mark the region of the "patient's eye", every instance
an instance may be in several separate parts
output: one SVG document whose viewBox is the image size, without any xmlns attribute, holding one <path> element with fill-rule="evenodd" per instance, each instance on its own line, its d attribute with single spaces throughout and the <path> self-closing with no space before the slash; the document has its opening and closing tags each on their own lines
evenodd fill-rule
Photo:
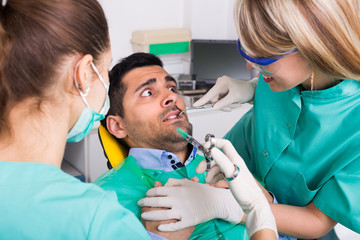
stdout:
<svg viewBox="0 0 360 240">
<path fill-rule="evenodd" d="M 176 87 L 169 87 L 169 90 L 175 93 L 177 93 L 177 91 Z"/>
<path fill-rule="evenodd" d="M 147 89 L 148 90 L 143 91 L 141 95 L 142 96 L 151 96 L 153 94 L 151 90 Z"/>
</svg>

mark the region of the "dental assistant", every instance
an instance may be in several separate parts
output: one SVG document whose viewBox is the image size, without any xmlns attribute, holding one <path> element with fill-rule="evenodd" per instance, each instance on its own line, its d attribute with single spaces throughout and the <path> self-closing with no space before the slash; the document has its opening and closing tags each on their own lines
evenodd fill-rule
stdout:
<svg viewBox="0 0 360 240">
<path fill-rule="evenodd" d="M 102 8 L 96 0 L 35 0 L 31 1 L 15 0 L 2 1 L 0 8 L 0 191 L 0 239 L 150 239 L 149 235 L 134 215 L 119 204 L 115 193 L 105 191 L 93 184 L 84 183 L 60 170 L 66 142 L 78 142 L 86 136 L 92 128 L 93 122 L 103 118 L 109 107 L 107 92 L 109 84 L 108 69 L 111 63 L 111 56 L 108 27 Z"/>
<path fill-rule="evenodd" d="M 231 141 L 253 174 L 265 182 L 268 190 L 272 192 L 280 204 L 271 204 L 279 232 L 300 238 L 315 238 L 325 235 L 338 222 L 355 231 L 360 233 L 360 193 L 356 190 L 360 185 L 360 92 L 360 72 L 360 34 L 359 1 L 348 0 L 344 1 L 336 0 L 326 2 L 317 0 L 296 3 L 292 1 L 262 1 L 238 0 L 235 14 L 239 37 L 239 51 L 249 64 L 261 72 L 256 90 L 253 109 L 242 118 L 225 137 Z"/>
<path fill-rule="evenodd" d="M 360 234 L 360 193 L 357 189 L 360 185 L 360 43 L 360 4 L 358 0 L 311 0 L 307 1 L 237 0 L 235 7 L 235 19 L 239 36 L 239 51 L 250 67 L 259 70 L 260 74 L 254 98 L 254 107 L 223 137 L 231 141 L 251 172 L 266 184 L 267 190 L 274 194 L 275 199 L 268 195 L 279 233 L 299 238 L 311 239 L 325 236 L 338 222 Z M 230 86 L 236 79 L 217 87 L 214 92 L 231 92 Z M 214 168 L 207 174 L 210 182 L 219 170 Z M 233 156 L 226 155 L 232 162 L 236 162 Z M 187 209 L 185 203 L 182 209 Z"/>
</svg>

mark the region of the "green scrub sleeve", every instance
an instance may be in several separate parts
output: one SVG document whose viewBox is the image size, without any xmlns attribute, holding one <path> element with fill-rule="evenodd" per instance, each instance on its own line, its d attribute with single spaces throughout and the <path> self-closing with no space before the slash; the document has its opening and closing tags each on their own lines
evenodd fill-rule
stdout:
<svg viewBox="0 0 360 240">
<path fill-rule="evenodd" d="M 321 188 L 315 197 L 313 202 L 321 211 L 334 220 L 351 229 L 356 232 L 360 233 L 360 193 L 359 189 L 360 183 L 360 155 L 359 158 L 353 161 L 327 181 Z"/>
<path fill-rule="evenodd" d="M 106 193 L 99 204 L 97 209 L 93 217 L 89 234 L 87 239 L 91 239 L 95 240 L 102 239 L 147 239 L 151 240 L 149 235 L 139 220 L 135 216 L 133 213 L 123 207 L 118 203 L 116 194 L 113 192 L 106 192 Z"/>
</svg>

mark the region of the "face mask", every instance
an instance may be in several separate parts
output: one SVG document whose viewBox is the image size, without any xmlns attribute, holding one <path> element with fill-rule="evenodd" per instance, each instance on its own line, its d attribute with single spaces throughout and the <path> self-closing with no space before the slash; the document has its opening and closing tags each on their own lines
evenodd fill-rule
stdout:
<svg viewBox="0 0 360 240">
<path fill-rule="evenodd" d="M 109 96 L 108 97 L 109 84 L 105 84 L 105 83 L 94 64 L 91 61 L 91 66 L 97 75 L 99 79 L 103 84 L 106 90 L 106 98 L 102 107 L 99 113 L 90 108 L 85 97 L 86 97 L 90 89 L 87 86 L 85 94 L 83 93 L 80 87 L 77 82 L 76 77 L 77 68 L 79 64 L 79 62 L 75 69 L 75 84 L 77 87 L 83 100 L 87 107 L 83 110 L 79 118 L 73 127 L 68 134 L 67 138 L 67 142 L 78 142 L 82 140 L 85 136 L 89 134 L 92 129 L 94 122 L 99 121 L 105 118 L 105 116 L 109 109 L 110 105 Z"/>
</svg>

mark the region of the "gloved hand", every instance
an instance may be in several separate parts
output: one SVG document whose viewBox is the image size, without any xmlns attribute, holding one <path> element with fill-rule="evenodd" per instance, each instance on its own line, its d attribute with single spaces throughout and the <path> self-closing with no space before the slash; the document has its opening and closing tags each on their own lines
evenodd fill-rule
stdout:
<svg viewBox="0 0 360 240">
<path fill-rule="evenodd" d="M 235 102 L 245 103 L 249 102 L 253 99 L 258 79 L 257 77 L 249 81 L 235 79 L 227 76 L 223 76 L 218 78 L 215 85 L 201 98 L 193 104 L 194 107 L 198 107 L 203 105 L 209 102 L 215 103 L 213 108 L 218 109 L 222 109 L 230 105 Z"/>
<path fill-rule="evenodd" d="M 265 197 L 243 160 L 238 154 L 232 144 L 228 140 L 222 139 L 215 139 L 215 147 L 211 149 L 211 154 L 216 164 L 209 172 L 212 171 L 211 176 L 218 176 L 219 170 L 228 178 L 233 177 L 237 166 L 240 170 L 236 178 L 228 181 L 229 187 L 235 198 L 247 215 L 245 220 L 247 231 L 250 237 L 257 231 L 263 229 L 272 229 L 277 237 L 277 229 L 274 217 L 272 214 L 270 207 Z M 197 171 L 204 171 L 205 160 L 198 165 Z M 203 147 L 210 148 L 210 142 L 206 142 Z M 222 153 L 219 149 L 223 149 Z M 207 179 L 213 180 L 211 177 Z"/>
<path fill-rule="evenodd" d="M 149 197 L 139 200 L 138 206 L 159 207 L 171 208 L 167 210 L 157 210 L 145 212 L 141 215 L 142 219 L 157 221 L 171 219 L 178 219 L 178 222 L 161 225 L 157 228 L 161 231 L 176 231 L 187 227 L 196 225 L 210 220 L 215 218 L 219 218 L 234 223 L 240 223 L 244 214 L 241 208 L 231 193 L 229 189 L 217 188 L 186 179 L 169 179 L 164 187 L 158 187 L 150 189 L 146 194 Z"/>
</svg>

